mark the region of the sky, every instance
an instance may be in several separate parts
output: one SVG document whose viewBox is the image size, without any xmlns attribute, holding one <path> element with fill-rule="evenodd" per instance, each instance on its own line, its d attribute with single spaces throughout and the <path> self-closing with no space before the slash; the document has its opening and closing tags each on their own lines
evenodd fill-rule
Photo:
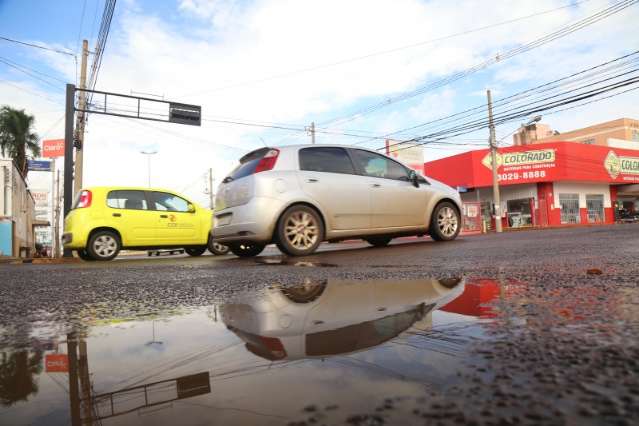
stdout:
<svg viewBox="0 0 639 426">
<path fill-rule="evenodd" d="M 384 142 L 374 138 L 486 103 L 486 89 L 491 89 L 495 100 L 634 51 L 639 45 L 639 4 L 595 24 L 539 48 L 495 64 L 452 83 L 400 102 L 389 103 L 370 114 L 353 114 L 460 71 L 594 13 L 614 3 L 604 0 L 432 1 L 410 0 L 243 0 L 118 0 L 95 89 L 127 94 L 144 92 L 167 100 L 202 105 L 202 127 L 139 120 L 93 114 L 89 118 L 85 139 L 85 185 L 147 185 L 148 169 L 143 150 L 158 151 L 151 159 L 151 185 L 178 191 L 207 206 L 207 171 L 212 167 L 217 185 L 245 152 L 264 146 L 310 143 L 310 136 L 302 129 L 315 121 L 320 132 L 316 134 L 317 143 L 357 144 L 378 149 Z M 37 133 L 44 139 L 63 138 L 64 83 L 76 83 L 78 69 L 74 57 L 0 40 L 0 104 L 22 109 L 35 116 Z M 80 54 L 81 39 L 88 39 L 91 51 L 95 45 L 105 0 L 0 0 L 0 36 Z M 635 91 L 584 107 L 546 116 L 541 121 L 562 132 L 621 117 L 639 118 L 639 94 Z M 426 161 L 477 148 L 488 140 L 488 129 L 451 139 L 450 145 L 425 148 Z M 507 143 L 520 122 L 497 126 L 497 137 Z M 50 177 L 45 173 L 31 172 L 29 178 L 31 187 L 47 187 Z M 225 123 L 221 120 L 300 129 L 296 131 Z M 3 60 L 29 68 L 30 76 L 6 64 Z M 420 128 L 399 138 L 419 137 Z"/>
</svg>

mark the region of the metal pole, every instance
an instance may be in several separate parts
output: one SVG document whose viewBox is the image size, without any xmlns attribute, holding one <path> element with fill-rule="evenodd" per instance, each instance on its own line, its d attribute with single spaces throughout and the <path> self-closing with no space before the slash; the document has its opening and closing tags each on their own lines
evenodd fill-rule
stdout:
<svg viewBox="0 0 639 426">
<path fill-rule="evenodd" d="M 61 171 L 57 170 L 56 175 L 56 186 L 55 191 L 56 197 L 55 202 L 54 225 L 55 250 L 54 255 L 57 259 L 60 257 L 60 231 L 59 227 L 60 221 L 60 187 L 59 183 L 60 179 L 60 172 Z"/>
<path fill-rule="evenodd" d="M 213 210 L 214 208 L 214 200 L 213 183 L 213 179 L 212 168 L 210 168 L 209 171 L 209 191 L 210 205 L 210 209 Z"/>
<path fill-rule="evenodd" d="M 69 369 L 68 373 L 69 377 L 69 393 L 71 417 L 71 422 L 72 426 L 81 426 L 80 401 L 78 375 L 77 337 L 75 332 L 67 334 L 67 346 Z"/>
<path fill-rule="evenodd" d="M 495 228 L 497 233 L 502 233 L 501 210 L 500 193 L 498 179 L 497 148 L 494 123 L 493 122 L 492 99 L 490 90 L 487 90 L 488 108 L 489 129 L 490 133 L 490 141 L 489 139 L 491 153 L 492 175 L 493 193 L 493 197 L 495 216 Z"/>
<path fill-rule="evenodd" d="M 71 84 L 66 84 L 66 101 L 65 124 L 64 171 L 64 180 L 63 211 L 65 219 L 71 209 L 73 197 L 73 169 L 74 165 L 73 156 L 73 128 L 75 107 L 74 109 L 75 85 Z M 64 249 L 64 257 L 71 257 L 71 250 Z"/>
<path fill-rule="evenodd" d="M 310 127 L 311 139 L 312 144 L 315 144 L 315 124 L 316 123 L 312 122 Z"/>
<path fill-rule="evenodd" d="M 75 196 L 81 190 L 83 183 L 83 159 L 84 141 L 85 112 L 79 112 L 77 118 L 75 131 L 77 144 L 76 148 L 74 194 Z M 83 49 L 81 65 L 80 86 L 81 89 L 86 89 L 86 75 L 88 52 L 88 41 L 83 39 Z M 86 92 L 80 90 L 78 102 L 80 110 L 86 110 Z"/>
</svg>

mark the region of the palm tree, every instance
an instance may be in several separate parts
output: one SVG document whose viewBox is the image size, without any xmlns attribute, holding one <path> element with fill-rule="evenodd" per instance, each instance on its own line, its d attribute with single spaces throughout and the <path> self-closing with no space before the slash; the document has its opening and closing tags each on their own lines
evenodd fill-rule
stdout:
<svg viewBox="0 0 639 426">
<path fill-rule="evenodd" d="M 30 151 L 33 157 L 40 156 L 40 148 L 38 144 L 38 136 L 34 131 L 33 126 L 35 121 L 34 116 L 28 114 L 23 110 L 14 109 L 8 106 L 4 106 L 0 108 L 0 150 L 3 156 L 7 155 L 13 159 L 23 176 L 26 177 L 28 171 L 27 164 L 27 151 Z"/>
</svg>

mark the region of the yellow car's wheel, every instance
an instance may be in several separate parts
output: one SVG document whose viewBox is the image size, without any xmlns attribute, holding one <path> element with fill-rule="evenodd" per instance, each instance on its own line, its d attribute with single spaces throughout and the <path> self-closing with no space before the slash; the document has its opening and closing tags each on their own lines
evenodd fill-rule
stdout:
<svg viewBox="0 0 639 426">
<path fill-rule="evenodd" d="M 86 250 L 87 252 L 94 260 L 105 261 L 111 260 L 117 256 L 121 248 L 121 244 L 119 236 L 111 231 L 105 230 L 101 230 L 92 234 L 89 240 Z"/>
</svg>

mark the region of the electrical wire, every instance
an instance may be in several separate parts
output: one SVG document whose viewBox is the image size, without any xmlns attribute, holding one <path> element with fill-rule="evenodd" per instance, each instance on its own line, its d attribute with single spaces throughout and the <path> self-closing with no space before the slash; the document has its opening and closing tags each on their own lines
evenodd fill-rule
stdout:
<svg viewBox="0 0 639 426">
<path fill-rule="evenodd" d="M 35 71 L 39 74 L 47 75 L 36 70 L 31 71 L 27 68 L 21 65 L 19 65 L 11 61 L 4 58 L 0 57 L 0 62 L 25 74 L 36 80 L 37 80 L 46 84 L 59 91 L 60 87 L 54 84 L 50 81 L 43 78 L 35 74 L 34 73 Z M 46 75 L 50 78 L 54 78 L 54 77 Z"/>
<path fill-rule="evenodd" d="M 447 85 L 462 79 L 470 75 L 483 70 L 490 66 L 545 45 L 603 20 L 620 12 L 637 3 L 637 0 L 622 0 L 605 9 L 569 25 L 562 27 L 555 31 L 525 44 L 510 50 L 502 54 L 498 54 L 482 62 L 471 67 L 430 83 L 417 89 L 393 97 L 350 114 L 344 117 L 337 117 L 320 123 L 322 126 L 330 123 L 345 123 L 371 113 L 395 103 L 403 101 Z"/>
<path fill-rule="evenodd" d="M 480 27 L 419 42 L 379 51 L 351 58 L 300 69 L 270 76 L 264 78 L 234 83 L 203 91 L 194 92 L 181 95 L 180 98 L 211 93 L 241 86 L 262 83 L 268 81 L 289 77 L 293 75 L 304 73 L 351 63 L 379 56 L 419 47 L 451 39 L 518 22 L 532 18 L 552 13 L 563 9 L 575 7 L 590 0 L 584 0 L 575 2 L 555 8 L 534 13 L 526 16 L 522 16 Z"/>
<path fill-rule="evenodd" d="M 30 47 L 36 48 L 53 52 L 74 57 L 77 55 L 69 51 L 65 51 L 45 46 L 39 45 L 10 38 L 2 36 L 0 36 L 0 40 L 2 40 Z"/>
</svg>

